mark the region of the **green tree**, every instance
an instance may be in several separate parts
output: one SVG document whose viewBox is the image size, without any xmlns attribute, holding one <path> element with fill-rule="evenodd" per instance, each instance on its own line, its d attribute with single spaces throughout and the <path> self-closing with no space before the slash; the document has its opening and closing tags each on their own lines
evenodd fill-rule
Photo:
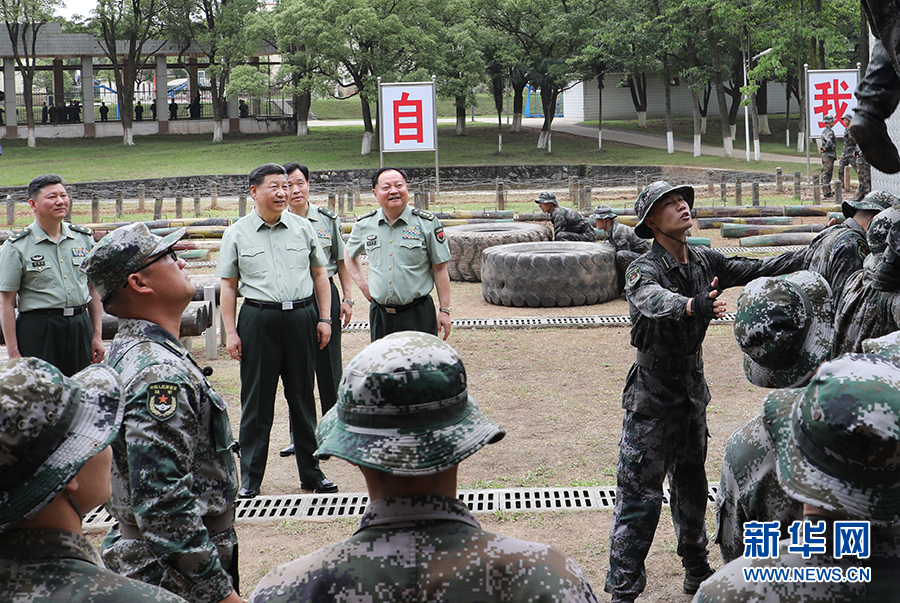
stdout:
<svg viewBox="0 0 900 603">
<path fill-rule="evenodd" d="M 36 56 L 36 48 L 41 36 L 40 31 L 44 24 L 51 20 L 53 9 L 59 4 L 54 0 L 1 0 L 0 5 L 0 16 L 4 20 L 11 45 L 14 60 L 23 82 L 23 97 L 25 105 L 27 129 L 27 143 L 30 148 L 36 148 L 33 93 L 34 81 L 38 60 Z M 7 90 L 6 94 L 11 94 L 15 99 L 15 90 Z"/>
</svg>

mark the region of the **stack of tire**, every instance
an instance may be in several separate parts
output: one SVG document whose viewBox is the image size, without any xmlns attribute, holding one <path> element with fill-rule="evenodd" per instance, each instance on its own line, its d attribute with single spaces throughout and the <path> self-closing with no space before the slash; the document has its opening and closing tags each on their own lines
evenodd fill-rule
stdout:
<svg viewBox="0 0 900 603">
<path fill-rule="evenodd" d="M 618 297 L 623 292 L 617 281 L 614 249 L 609 243 L 567 242 L 546 242 L 508 244 L 488 248 L 483 251 L 481 261 L 482 296 L 489 304 L 518 307 L 561 307 L 599 304 Z"/>
<path fill-rule="evenodd" d="M 448 266 L 449 278 L 454 281 L 477 282 L 481 281 L 481 264 L 482 252 L 487 248 L 499 245 L 524 242 L 548 241 L 553 237 L 550 227 L 539 224 L 512 222 L 496 222 L 459 225 L 448 227 L 444 230 L 451 256 Z"/>
</svg>

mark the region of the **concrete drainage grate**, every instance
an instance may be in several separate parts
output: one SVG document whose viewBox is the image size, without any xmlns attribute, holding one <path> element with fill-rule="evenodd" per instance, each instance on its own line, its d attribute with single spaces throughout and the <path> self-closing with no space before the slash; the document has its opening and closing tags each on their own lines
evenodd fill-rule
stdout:
<svg viewBox="0 0 900 603">
<path fill-rule="evenodd" d="M 462 329 L 509 329 L 598 327 L 609 326 L 631 326 L 630 317 L 625 315 L 616 316 L 600 315 L 588 316 L 540 317 L 457 319 L 452 319 L 452 327 Z M 352 322 L 343 331 L 348 332 L 364 332 L 369 330 L 369 322 Z M 735 312 L 728 312 L 723 319 L 716 319 L 711 322 L 714 324 L 729 324 L 734 322 Z"/>
<path fill-rule="evenodd" d="M 569 487 L 565 488 L 523 488 L 501 489 L 458 490 L 458 496 L 469 508 L 473 514 L 563 511 L 586 511 L 611 510 L 615 504 L 615 487 Z M 369 500 L 366 493 L 322 494 L 260 496 L 254 499 L 240 499 L 236 505 L 236 523 L 243 523 L 282 521 L 292 519 L 297 520 L 326 521 L 350 517 L 361 517 Z M 111 527 L 116 520 L 101 506 L 87 515 L 83 523 L 85 529 L 105 529 Z M 711 484 L 708 493 L 709 502 L 714 503 L 719 484 Z M 667 505 L 669 501 L 667 487 L 663 496 L 663 503 Z"/>
</svg>

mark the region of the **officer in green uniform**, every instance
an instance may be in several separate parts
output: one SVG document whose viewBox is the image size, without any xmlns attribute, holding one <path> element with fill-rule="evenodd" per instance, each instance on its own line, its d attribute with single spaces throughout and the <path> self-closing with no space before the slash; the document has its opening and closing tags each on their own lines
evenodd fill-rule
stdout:
<svg viewBox="0 0 900 603">
<path fill-rule="evenodd" d="M 265 471 L 278 380 L 281 376 L 289 409 L 301 488 L 321 493 L 336 492 L 338 487 L 325 477 L 314 457 L 316 417 L 313 387 L 316 350 L 327 346 L 331 333 L 331 295 L 323 251 L 310 221 L 285 211 L 289 190 L 286 172 L 280 164 L 265 164 L 254 169 L 249 176 L 250 192 L 255 202 L 254 210 L 228 228 L 223 237 L 216 273 L 221 279 L 221 312 L 227 334 L 229 355 L 240 361 L 242 410 L 240 431 L 241 455 L 241 488 L 238 497 L 252 498 L 258 495 Z M 245 298 L 236 322 L 236 299 L 239 292 Z"/>
<path fill-rule="evenodd" d="M 371 211 L 359 217 L 353 227 L 345 251 L 345 262 L 352 278 L 370 303 L 370 329 L 372 342 L 393 332 L 408 330 L 420 331 L 436 335 L 442 330 L 444 341 L 449 337 L 451 327 L 450 314 L 450 282 L 447 264 L 451 256 L 440 221 L 429 212 L 410 207 L 406 173 L 396 168 L 380 168 L 372 178 L 373 192 L 381 209 Z M 357 257 L 363 253 L 367 254 L 369 265 L 368 280 Z M 430 291 L 437 288 L 439 311 L 436 317 Z"/>
<path fill-rule="evenodd" d="M 183 227 L 163 238 L 151 233 L 142 222 L 117 229 L 103 237 L 82 265 L 101 297 L 106 311 L 119 318 L 119 328 L 105 361 L 119 373 L 125 386 L 124 422 L 113 443 L 113 494 L 105 505 L 116 521 L 101 545 L 105 566 L 122 575 L 163 587 L 193 603 L 240 603 L 237 540 L 233 525 L 235 496 L 238 484 L 234 442 L 225 402 L 206 380 L 208 372 L 201 369 L 178 339 L 182 315 L 196 289 L 171 247 L 184 235 Z"/>
<path fill-rule="evenodd" d="M 80 267 L 94 243 L 91 230 L 63 222 L 70 203 L 62 178 L 54 173 L 35 177 L 28 186 L 29 204 L 35 215 L 35 221 L 27 228 L 11 237 L 0 249 L 0 323 L 10 358 L 26 356 L 39 357 L 58 367 L 66 376 L 70 376 L 92 363 L 100 362 L 105 355 L 101 336 L 102 310 L 100 299 L 94 293 Z"/>
</svg>

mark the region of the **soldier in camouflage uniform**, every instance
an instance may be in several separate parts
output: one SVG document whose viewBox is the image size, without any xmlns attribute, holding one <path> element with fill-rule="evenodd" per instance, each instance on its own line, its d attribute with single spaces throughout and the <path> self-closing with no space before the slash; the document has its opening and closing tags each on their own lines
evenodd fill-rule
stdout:
<svg viewBox="0 0 900 603">
<path fill-rule="evenodd" d="M 210 373 L 200 368 L 178 339 L 182 314 L 196 290 L 180 260 L 171 248 L 184 234 L 183 227 L 164 238 L 152 234 L 143 223 L 117 229 L 103 238 L 89 255 L 83 268 L 103 300 L 105 310 L 121 320 L 106 360 L 121 376 L 125 387 L 126 404 L 123 425 L 113 443 L 113 490 L 107 508 L 117 521 L 102 543 L 103 560 L 115 572 L 163 587 L 193 603 L 238 603 L 237 540 L 233 526 L 237 473 L 233 453 L 235 445 L 224 402 L 205 378 Z"/>
<path fill-rule="evenodd" d="M 544 213 L 550 214 L 554 233 L 554 240 L 561 241 L 573 241 L 596 242 L 596 235 L 590 221 L 579 212 L 573 209 L 561 207 L 553 193 L 543 191 L 535 201 Z"/>
<path fill-rule="evenodd" d="M 803 503 L 804 520 L 820 525 L 824 521 L 826 552 L 789 552 L 790 539 L 780 541 L 777 558 L 742 558 L 734 560 L 701 585 L 693 603 L 731 602 L 826 603 L 857 603 L 863 601 L 898 601 L 897 576 L 900 572 L 900 396 L 900 364 L 879 355 L 846 354 L 822 365 L 808 386 L 796 398 L 793 404 L 774 404 L 765 406 L 765 420 L 771 422 L 779 483 L 788 494 Z M 746 581 L 744 568 L 808 568 L 838 571 L 845 577 L 848 569 L 863 566 L 871 568 L 871 582 L 839 581 Z M 870 522 L 870 547 L 868 559 L 852 553 L 838 557 L 834 537 L 836 520 L 856 520 Z"/>
<path fill-rule="evenodd" d="M 824 199 L 834 198 L 834 194 L 831 186 L 831 182 L 833 177 L 834 164 L 837 158 L 836 151 L 836 137 L 832 129 L 835 122 L 834 115 L 828 114 L 822 119 L 826 124 L 822 131 L 819 147 L 819 151 L 822 156 L 822 165 L 820 179 Z"/>
<path fill-rule="evenodd" d="M 837 307 L 835 318 L 835 336 L 833 344 L 833 355 L 862 351 L 862 342 L 866 339 L 879 337 L 900 328 L 900 292 L 893 278 L 894 273 L 900 275 L 900 268 L 884 261 L 884 253 L 888 248 L 888 237 L 896 228 L 900 233 L 900 207 L 890 207 L 877 215 L 871 222 L 867 232 L 867 239 L 871 252 L 864 262 L 863 268 L 848 279 Z M 897 198 L 883 191 L 874 191 L 869 197 L 876 195 L 888 197 L 894 203 L 898 202 Z M 887 253 L 890 258 L 893 250 Z M 876 279 L 878 273 L 881 277 Z"/>
<path fill-rule="evenodd" d="M 690 594 L 710 572 L 705 525 L 707 483 L 704 465 L 707 447 L 706 407 L 711 397 L 703 373 L 701 345 L 710 321 L 725 314 L 725 302 L 717 299 L 720 289 L 745 284 L 756 277 L 784 272 L 783 256 L 762 260 L 725 256 L 708 248 L 687 246 L 686 233 L 692 225 L 693 188 L 659 181 L 644 188 L 635 204 L 638 237 L 655 239 L 651 251 L 633 261 L 626 275 L 626 292 L 632 324 L 631 344 L 637 348 L 637 359 L 627 375 L 623 396 L 624 419 L 617 474 L 617 495 L 610 540 L 610 564 L 605 587 L 615 601 L 633 601 L 643 590 L 647 581 L 644 565 L 661 512 L 663 478 L 669 477 L 672 513 L 678 540 L 678 552 L 686 571 L 684 590 Z"/>
<path fill-rule="evenodd" d="M 854 196 L 854 200 L 860 200 L 871 191 L 871 170 L 869 164 L 859 150 L 857 145 L 849 129 L 849 125 L 851 121 L 849 114 L 846 114 L 841 117 L 841 121 L 845 128 L 844 142 L 838 168 L 840 184 L 844 187 L 845 170 L 845 166 L 850 165 L 857 172 L 858 180 L 858 188 Z"/>
<path fill-rule="evenodd" d="M 104 568 L 98 552 L 82 534 L 83 514 L 104 503 L 110 493 L 111 442 L 118 432 L 123 417 L 122 383 L 115 371 L 102 365 L 88 367 L 69 379 L 46 361 L 34 358 L 16 358 L 0 367 L 0 600 L 9 603 L 105 603 L 134 602 L 178 603 L 184 600 L 160 588 L 125 578 Z"/>
<path fill-rule="evenodd" d="M 766 388 L 798 388 L 806 385 L 819 365 L 830 357 L 833 332 L 830 287 L 821 275 L 806 270 L 783 276 L 755 279 L 746 286 L 739 297 L 734 327 L 735 337 L 744 354 L 744 371 L 751 384 Z M 726 445 L 716 503 L 716 540 L 727 563 L 743 553 L 743 524 L 748 521 L 781 521 L 782 537 L 788 537 L 787 529 L 791 522 L 802 517 L 802 505 L 787 495 L 778 484 L 770 426 L 761 413 L 743 425 L 731 435 Z M 799 389 L 784 389 L 770 393 L 762 405 L 793 403 Z"/>
<path fill-rule="evenodd" d="M 448 344 L 429 334 L 408 331 L 391 334 L 369 345 L 346 365 L 337 404 L 318 424 L 318 458 L 340 457 L 359 467 L 366 481 L 370 501 L 357 532 L 349 538 L 274 569 L 260 583 L 250 599 L 254 603 L 365 601 L 372 603 L 404 601 L 524 601 L 596 603 L 596 599 L 581 569 L 559 549 L 485 532 L 456 495 L 457 465 L 485 445 L 499 441 L 506 433 L 484 416 L 467 390 L 466 372 L 460 357 Z"/>
<path fill-rule="evenodd" d="M 597 232 L 603 234 L 603 238 L 598 234 L 598 240 L 603 240 L 612 245 L 616 254 L 616 262 L 617 276 L 620 290 L 624 287 L 624 275 L 633 260 L 650 250 L 650 242 L 637 236 L 633 228 L 617 222 L 617 213 L 607 204 L 595 206 L 591 219 Z"/>
<path fill-rule="evenodd" d="M 803 257 L 794 270 L 805 269 L 820 273 L 828 280 L 835 303 L 840 299 L 844 285 L 849 277 L 862 268 L 863 262 L 870 251 L 866 240 L 866 231 L 871 221 L 878 213 L 891 206 L 891 200 L 883 195 L 870 194 L 860 201 L 843 201 L 842 212 L 846 219 L 842 223 L 831 226 L 819 233 L 810 243 L 808 248 L 795 254 Z"/>
<path fill-rule="evenodd" d="M 900 49 L 900 23 L 896 16 L 900 13 L 900 3 L 896 0 L 861 0 L 862 7 L 866 13 L 871 30 L 876 38 L 865 75 L 858 83 L 855 93 L 858 103 L 851 122 L 850 129 L 859 147 L 871 165 L 883 172 L 890 174 L 900 172 L 900 156 L 886 128 L 885 120 L 893 114 L 900 100 L 900 61 L 897 54 Z"/>
</svg>

